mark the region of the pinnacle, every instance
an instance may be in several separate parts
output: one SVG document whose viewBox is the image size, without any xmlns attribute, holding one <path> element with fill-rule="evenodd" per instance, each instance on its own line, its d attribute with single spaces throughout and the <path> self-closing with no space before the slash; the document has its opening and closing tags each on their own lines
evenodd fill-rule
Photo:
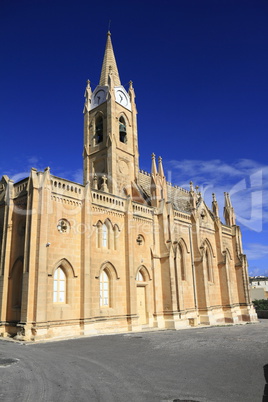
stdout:
<svg viewBox="0 0 268 402">
<path fill-rule="evenodd" d="M 159 155 L 158 162 L 158 172 L 159 176 L 164 177 L 164 173 L 162 161 L 162 157 L 160 156 Z"/>
<path fill-rule="evenodd" d="M 153 152 L 152 157 L 151 173 L 154 177 L 155 176 L 157 175 L 157 171 L 155 159 L 155 155 Z"/>
</svg>

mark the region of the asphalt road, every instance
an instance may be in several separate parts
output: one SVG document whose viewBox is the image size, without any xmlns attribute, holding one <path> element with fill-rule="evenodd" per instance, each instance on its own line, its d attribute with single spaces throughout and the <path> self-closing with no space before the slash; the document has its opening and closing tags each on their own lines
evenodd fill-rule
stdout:
<svg viewBox="0 0 268 402">
<path fill-rule="evenodd" d="M 199 328 L 176 331 L 161 331 L 102 336 L 32 344 L 26 344 L 0 339 L 0 401 L 54 401 L 94 401 L 117 402 L 168 401 L 233 402 L 261 402 L 265 383 L 263 372 L 263 366 L 268 363 L 268 320 L 263 320 L 258 324 L 205 328 Z"/>
</svg>

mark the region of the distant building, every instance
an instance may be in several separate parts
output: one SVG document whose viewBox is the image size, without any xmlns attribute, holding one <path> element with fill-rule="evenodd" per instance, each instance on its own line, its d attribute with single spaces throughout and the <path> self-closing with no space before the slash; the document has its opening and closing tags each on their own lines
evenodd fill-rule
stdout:
<svg viewBox="0 0 268 402">
<path fill-rule="evenodd" d="M 268 299 L 268 277 L 262 276 L 256 276 L 252 277 L 249 277 L 250 285 L 250 291 L 251 299 L 253 300 L 264 299 Z"/>
<path fill-rule="evenodd" d="M 16 183 L 4 175 L 0 183 L 0 330 L 2 336 L 13 335 L 20 339 L 40 339 L 63 336 L 133 331 L 149 328 L 162 329 L 166 328 L 179 329 L 192 325 L 248 322 L 257 320 L 250 299 L 246 256 L 243 252 L 240 228 L 236 224 L 235 215 L 229 195 L 225 192 L 224 223 L 220 220 L 217 201 L 213 194 L 211 210 L 206 204 L 200 192 L 190 183 L 189 191 L 166 181 L 162 160 L 152 155 L 151 173 L 147 173 L 139 169 L 139 158 L 135 95 L 131 81 L 127 92 L 121 84 L 111 41 L 110 32 L 107 41 L 99 85 L 92 92 L 89 81 L 85 93 L 84 118 L 84 183 L 80 184 L 52 175 L 48 167 L 42 172 L 32 169 L 29 177 Z M 159 110 L 154 111 L 156 121 L 159 113 L 166 113 L 168 125 L 173 117 L 159 103 Z M 155 140 L 154 133 L 145 133 L 152 138 L 152 147 Z M 162 133 L 164 142 L 171 128 L 167 127 L 167 133 Z M 183 158 L 186 151 L 177 147 Z M 172 124 L 176 126 L 176 115 Z"/>
</svg>

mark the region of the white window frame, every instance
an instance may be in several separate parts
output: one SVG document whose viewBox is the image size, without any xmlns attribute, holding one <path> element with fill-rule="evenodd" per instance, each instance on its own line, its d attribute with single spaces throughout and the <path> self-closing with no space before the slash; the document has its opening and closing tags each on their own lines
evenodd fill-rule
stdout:
<svg viewBox="0 0 268 402">
<path fill-rule="evenodd" d="M 110 279 L 108 274 L 106 270 L 105 269 L 101 272 L 100 277 L 100 307 L 110 307 Z"/>
<path fill-rule="evenodd" d="M 60 304 L 66 303 L 66 276 L 63 270 L 59 267 L 55 270 L 53 278 L 53 303 L 62 303 Z"/>
</svg>

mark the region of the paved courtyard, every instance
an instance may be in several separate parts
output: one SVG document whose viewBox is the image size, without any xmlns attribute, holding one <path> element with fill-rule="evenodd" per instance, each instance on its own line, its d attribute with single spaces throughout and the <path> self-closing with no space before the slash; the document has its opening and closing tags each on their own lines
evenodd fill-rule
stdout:
<svg viewBox="0 0 268 402">
<path fill-rule="evenodd" d="M 263 366 L 268 363 L 268 320 L 261 320 L 260 324 L 252 324 L 209 328 L 205 327 L 178 331 L 161 331 L 103 336 L 42 343 L 26 344 L 0 339 L 0 401 L 65 401 L 112 401 L 116 402 L 169 401 L 231 402 L 261 402 L 265 383 L 263 372 Z"/>
</svg>

